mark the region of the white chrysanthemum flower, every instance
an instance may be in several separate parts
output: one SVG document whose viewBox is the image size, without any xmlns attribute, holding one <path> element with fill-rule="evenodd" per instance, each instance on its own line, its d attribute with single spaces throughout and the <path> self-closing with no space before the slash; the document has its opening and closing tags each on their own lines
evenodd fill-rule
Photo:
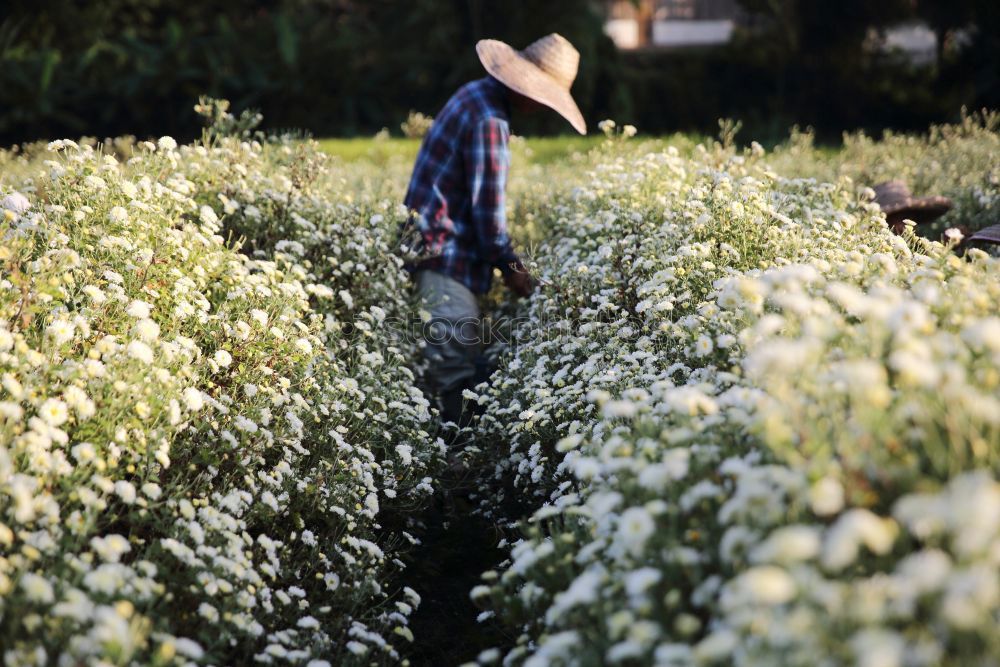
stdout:
<svg viewBox="0 0 1000 667">
<path fill-rule="evenodd" d="M 66 403 L 61 400 L 55 398 L 51 398 L 44 401 L 39 408 L 39 415 L 45 422 L 51 426 L 59 426 L 65 423 L 70 415 Z"/>
<path fill-rule="evenodd" d="M 213 606 L 203 601 L 198 608 L 198 615 L 212 623 L 217 623 L 220 617 L 218 610 Z"/>
<path fill-rule="evenodd" d="M 152 304 L 139 300 L 135 300 L 130 303 L 126 310 L 126 313 L 134 318 L 141 319 L 148 318 L 151 312 Z"/>
<path fill-rule="evenodd" d="M 103 304 L 107 299 L 107 297 L 103 291 L 98 287 L 94 285 L 87 285 L 82 290 L 84 294 L 88 296 L 95 305 Z"/>
<path fill-rule="evenodd" d="M 96 411 L 96 406 L 83 389 L 75 386 L 69 386 L 64 392 L 63 397 L 69 407 L 75 411 L 80 418 L 86 420 L 93 416 Z"/>
<path fill-rule="evenodd" d="M 817 556 L 820 551 L 821 543 L 819 530 L 815 527 L 802 525 L 782 526 L 776 530 L 761 544 L 752 550 L 751 559 L 755 562 L 772 562 L 784 564 L 788 564 L 811 559 Z"/>
<path fill-rule="evenodd" d="M 0 401 L 0 418 L 10 421 L 15 421 L 20 420 L 23 416 L 23 409 L 19 404 L 9 401 Z"/>
<path fill-rule="evenodd" d="M 400 444 L 395 447 L 398 456 L 403 464 L 408 466 L 412 464 L 413 460 L 412 455 L 412 447 L 404 444 Z"/>
<path fill-rule="evenodd" d="M 75 327 L 72 322 L 62 319 L 57 319 L 50 324 L 46 329 L 46 333 L 50 336 L 56 345 L 61 345 L 68 342 L 74 338 L 75 332 Z"/>
<path fill-rule="evenodd" d="M 694 646 L 692 652 L 696 662 L 700 664 L 710 664 L 727 659 L 731 656 L 738 643 L 738 638 L 731 630 L 721 629 L 711 633 Z"/>
<path fill-rule="evenodd" d="M 810 488 L 809 493 L 810 507 L 818 516 L 829 516 L 840 512 L 844 505 L 844 490 L 839 481 L 831 477 L 825 477 L 815 482 Z"/>
<path fill-rule="evenodd" d="M 250 312 L 251 318 L 261 326 L 266 326 L 268 320 L 268 316 L 266 312 L 262 310 L 258 309 L 252 309 Z"/>
<path fill-rule="evenodd" d="M 204 651 L 198 643 L 192 640 L 185 638 L 176 638 L 174 641 L 175 648 L 178 653 L 193 660 L 201 660 L 204 656 Z"/>
<path fill-rule="evenodd" d="M 201 391 L 193 387 L 187 387 L 182 393 L 183 400 L 187 408 L 192 411 L 200 410 L 204 404 L 204 399 Z"/>
<path fill-rule="evenodd" d="M 26 212 L 31 208 L 31 204 L 27 197 L 19 192 L 12 192 L 3 198 L 0 202 L 0 206 L 5 210 L 15 214 L 20 215 Z"/>
<path fill-rule="evenodd" d="M 887 553 L 894 542 L 898 533 L 898 525 L 891 519 L 879 517 L 868 510 L 855 508 L 840 516 L 827 532 L 822 551 L 822 563 L 828 570 L 840 570 L 854 562 L 858 555 L 859 548 L 862 544 L 874 553 L 880 555 Z"/>
<path fill-rule="evenodd" d="M 119 480 L 115 482 L 114 487 L 115 492 L 124 503 L 130 505 L 134 503 L 136 499 L 136 489 L 131 483 L 125 480 Z"/>
<path fill-rule="evenodd" d="M 172 137 L 168 136 L 162 136 L 157 142 L 159 149 L 165 151 L 171 151 L 177 148 L 177 143 Z"/>
<path fill-rule="evenodd" d="M 358 656 L 362 656 L 368 653 L 368 647 L 364 644 L 355 640 L 347 641 L 346 647 L 351 653 Z"/>
<path fill-rule="evenodd" d="M 218 223 L 218 217 L 214 210 L 210 206 L 202 205 L 199 210 L 199 217 L 202 222 L 209 225 L 213 225 Z"/>
<path fill-rule="evenodd" d="M 156 322 L 148 318 L 145 318 L 138 321 L 133 327 L 132 332 L 139 339 L 147 342 L 151 342 L 157 339 L 160 333 L 160 327 Z"/>
<path fill-rule="evenodd" d="M 128 540 L 122 535 L 113 533 L 102 537 L 95 537 L 90 540 L 90 546 L 101 559 L 107 562 L 118 563 L 122 555 L 131 552 L 132 548 Z"/>
<path fill-rule="evenodd" d="M 155 501 L 159 499 L 162 494 L 162 490 L 160 486 L 153 482 L 147 482 L 142 485 L 141 489 L 144 495 Z"/>
<path fill-rule="evenodd" d="M 945 583 L 952 570 L 952 562 L 947 553 L 938 549 L 926 549 L 909 555 L 902 559 L 897 566 L 896 573 L 903 578 L 906 587 L 919 594 L 925 594 L 939 590 Z"/>
<path fill-rule="evenodd" d="M 108 217 L 109 221 L 114 224 L 122 224 L 127 223 L 129 219 L 129 215 L 126 209 L 120 206 L 115 206 L 109 211 Z"/>
<path fill-rule="evenodd" d="M 300 338 L 295 341 L 295 347 L 302 353 L 307 355 L 311 354 L 313 350 L 312 345 L 306 338 Z"/>
<path fill-rule="evenodd" d="M 625 549 L 634 554 L 640 554 L 648 539 L 655 531 L 656 525 L 654 519 L 644 507 L 632 507 L 625 510 L 620 517 L 616 535 Z"/>
<path fill-rule="evenodd" d="M 850 643 L 855 655 L 855 664 L 859 667 L 899 667 L 904 664 L 904 660 L 906 644 L 903 638 L 898 634 L 889 630 L 874 628 L 862 629 L 851 638 Z"/>
<path fill-rule="evenodd" d="M 796 590 L 795 582 L 785 570 L 779 567 L 768 565 L 763 565 L 750 568 L 736 579 L 733 585 L 737 587 L 755 603 L 767 605 L 778 605 L 786 603 L 794 597 Z"/>
<path fill-rule="evenodd" d="M 297 627 L 308 630 L 314 630 L 319 628 L 320 624 L 318 620 L 311 616 L 306 616 L 299 619 L 296 623 Z"/>
<path fill-rule="evenodd" d="M 354 305 L 354 301 L 352 295 L 348 291 L 344 290 L 340 290 L 338 294 L 340 298 L 347 307 L 349 309 L 353 309 Z"/>
<path fill-rule="evenodd" d="M 216 363 L 220 366 L 224 368 L 229 366 L 232 362 L 232 358 L 231 354 L 227 351 L 223 349 L 219 349 L 214 353 L 213 358 Z"/>
<path fill-rule="evenodd" d="M 237 429 L 238 430 L 249 433 L 256 433 L 258 430 L 258 425 L 253 421 L 241 415 L 234 420 L 234 424 Z"/>
<path fill-rule="evenodd" d="M 97 454 L 94 446 L 90 443 L 86 442 L 82 442 L 74 446 L 71 450 L 71 454 L 78 463 L 84 464 L 95 459 Z"/>
<path fill-rule="evenodd" d="M 695 352 L 696 356 L 701 357 L 708 355 L 714 350 L 714 344 L 712 338 L 706 335 L 700 335 L 695 343 Z"/>
<path fill-rule="evenodd" d="M 147 344 L 137 340 L 132 340 L 126 347 L 127 354 L 131 357 L 146 364 L 152 364 L 154 360 L 154 355 L 153 351 Z"/>
<path fill-rule="evenodd" d="M 638 413 L 638 407 L 634 402 L 627 400 L 613 400 L 604 404 L 602 408 L 602 415 L 606 418 L 612 419 L 617 418 L 632 418 Z"/>
<path fill-rule="evenodd" d="M 20 586 L 28 600 L 35 603 L 50 604 L 55 601 L 55 595 L 54 588 L 48 580 L 41 576 L 30 572 L 22 575 L 20 579 Z"/>
</svg>

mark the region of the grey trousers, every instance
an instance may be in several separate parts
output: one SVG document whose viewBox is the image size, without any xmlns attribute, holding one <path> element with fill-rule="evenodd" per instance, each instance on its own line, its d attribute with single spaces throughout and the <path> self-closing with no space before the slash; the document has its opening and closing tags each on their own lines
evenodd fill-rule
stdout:
<svg viewBox="0 0 1000 667">
<path fill-rule="evenodd" d="M 425 349 L 424 356 L 428 363 L 428 378 L 437 392 L 442 395 L 470 387 L 476 372 L 475 360 L 481 352 L 482 330 L 480 311 L 476 296 L 461 283 L 443 274 L 428 270 L 419 270 L 415 277 L 418 295 L 422 302 L 422 308 L 430 312 L 431 320 L 424 328 Z"/>
</svg>

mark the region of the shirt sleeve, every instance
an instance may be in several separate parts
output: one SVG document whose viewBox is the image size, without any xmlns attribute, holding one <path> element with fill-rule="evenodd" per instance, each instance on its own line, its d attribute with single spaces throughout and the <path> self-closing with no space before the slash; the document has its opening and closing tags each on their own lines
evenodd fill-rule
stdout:
<svg viewBox="0 0 1000 667">
<path fill-rule="evenodd" d="M 517 262 L 518 258 L 512 247 L 505 220 L 505 197 L 507 174 L 510 162 L 509 141 L 509 125 L 504 119 L 493 117 L 482 120 L 473 127 L 466 149 L 466 162 L 472 222 L 480 253 L 485 260 L 505 273 L 511 270 L 511 265 Z"/>
</svg>

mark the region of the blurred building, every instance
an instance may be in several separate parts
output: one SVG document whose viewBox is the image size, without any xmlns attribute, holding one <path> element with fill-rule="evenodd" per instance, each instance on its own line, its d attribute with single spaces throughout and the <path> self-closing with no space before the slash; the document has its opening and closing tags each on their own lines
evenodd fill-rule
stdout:
<svg viewBox="0 0 1000 667">
<path fill-rule="evenodd" d="M 925 22 L 908 22 L 887 28 L 882 34 L 876 34 L 875 38 L 879 49 L 887 53 L 896 53 L 915 65 L 926 65 L 935 63 L 938 51 L 937 37 L 933 30 Z"/>
<path fill-rule="evenodd" d="M 748 19 L 736 0 L 617 0 L 609 0 L 606 4 L 608 17 L 604 29 L 620 49 L 667 48 L 677 48 L 725 44 L 729 41 L 736 25 Z"/>
</svg>

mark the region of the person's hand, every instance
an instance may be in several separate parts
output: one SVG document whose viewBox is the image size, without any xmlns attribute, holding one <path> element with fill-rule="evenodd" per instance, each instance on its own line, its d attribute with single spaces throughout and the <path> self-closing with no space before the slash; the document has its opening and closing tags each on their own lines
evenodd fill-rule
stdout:
<svg viewBox="0 0 1000 667">
<path fill-rule="evenodd" d="M 519 296 L 524 297 L 530 296 L 534 289 L 534 283 L 529 272 L 525 268 L 522 264 L 518 263 L 509 271 L 504 276 L 504 282 L 508 289 L 509 289 Z"/>
</svg>

